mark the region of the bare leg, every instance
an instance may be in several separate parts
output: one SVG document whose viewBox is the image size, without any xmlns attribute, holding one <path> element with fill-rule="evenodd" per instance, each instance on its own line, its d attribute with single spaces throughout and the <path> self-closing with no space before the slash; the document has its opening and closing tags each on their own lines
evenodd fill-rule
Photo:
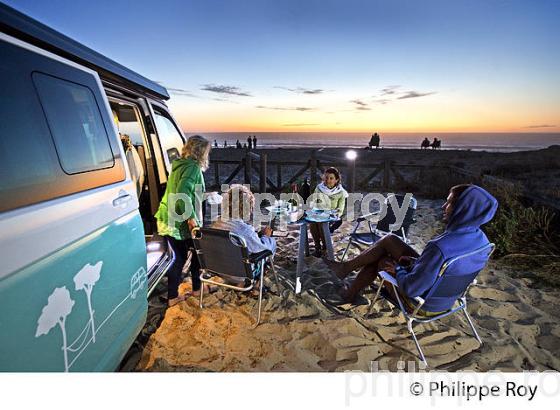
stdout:
<svg viewBox="0 0 560 410">
<path fill-rule="evenodd" d="M 388 260 L 392 260 L 392 258 L 388 256 L 384 256 L 375 264 L 369 264 L 363 267 L 356 278 L 352 283 L 349 288 L 341 290 L 341 296 L 343 296 L 344 300 L 348 302 L 352 302 L 361 291 L 368 286 L 371 285 L 377 276 L 378 272 L 382 270 Z"/>
<path fill-rule="evenodd" d="M 360 291 L 372 283 L 375 279 L 377 275 L 378 269 L 377 264 L 370 264 L 363 267 L 360 271 L 358 275 L 352 283 L 349 288 L 343 288 L 340 293 L 343 298 L 345 302 L 352 302 L 356 297 Z"/>
<path fill-rule="evenodd" d="M 385 256 L 389 256 L 396 260 L 403 256 L 419 257 L 417 252 L 396 235 L 388 234 L 382 238 L 369 248 L 353 259 L 343 262 L 338 262 L 325 260 L 330 269 L 341 279 L 345 277 L 351 272 L 361 267 L 368 265 L 372 265 L 376 266 L 381 258 Z"/>
</svg>

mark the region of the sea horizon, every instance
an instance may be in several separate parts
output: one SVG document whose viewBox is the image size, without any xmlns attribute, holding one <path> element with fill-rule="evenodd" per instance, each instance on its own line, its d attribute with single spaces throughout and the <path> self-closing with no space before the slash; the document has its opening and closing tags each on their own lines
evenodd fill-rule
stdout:
<svg viewBox="0 0 560 410">
<path fill-rule="evenodd" d="M 386 148 L 407 149 L 419 148 L 423 139 L 428 138 L 431 142 L 436 137 L 442 141 L 441 150 L 470 150 L 477 151 L 510 152 L 533 150 L 546 148 L 552 145 L 560 145 L 560 133 L 511 132 L 388 132 L 380 134 L 381 140 L 380 147 Z M 221 148 L 226 140 L 229 146 L 235 146 L 237 139 L 243 144 L 247 142 L 247 137 L 256 135 L 258 148 L 302 148 L 320 146 L 353 148 L 358 149 L 366 147 L 373 132 L 265 132 L 185 132 L 186 136 L 197 134 L 204 136 L 212 142 L 216 141 Z"/>
</svg>

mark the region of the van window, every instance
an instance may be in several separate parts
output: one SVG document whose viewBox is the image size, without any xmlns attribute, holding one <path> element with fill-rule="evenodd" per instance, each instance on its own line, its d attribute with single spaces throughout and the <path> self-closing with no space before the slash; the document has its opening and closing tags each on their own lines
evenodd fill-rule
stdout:
<svg viewBox="0 0 560 410">
<path fill-rule="evenodd" d="M 90 89 L 84 86 L 44 74 L 35 72 L 32 77 L 37 89 L 55 144 L 62 167 L 66 173 L 73 174 L 100 169 L 109 168 L 114 165 L 114 160 L 105 128 L 94 96 Z"/>
<path fill-rule="evenodd" d="M 0 206 L 0 211 L 17 190 L 27 189 L 31 192 L 38 187 L 55 182 L 60 168 L 56 154 L 52 146 L 52 140 L 34 90 L 29 84 L 25 84 L 18 80 L 22 77 L 17 68 L 3 62 L 0 66 L 0 115 L 0 170 L 0 195 L 2 199 Z"/>
<path fill-rule="evenodd" d="M 166 153 L 169 160 L 171 163 L 170 153 L 173 148 L 177 151 L 181 152 L 184 142 L 180 132 L 169 118 L 161 112 L 155 109 L 154 109 L 156 125 L 157 129 L 163 151 Z"/>
<path fill-rule="evenodd" d="M 100 101 L 102 97 L 100 90 L 94 92 L 95 97 L 84 92 L 84 88 L 90 92 L 97 83 L 93 75 L 63 63 L 0 40 L 0 54 L 2 58 L 0 65 L 0 196 L 0 213 L 125 180 L 125 172 L 116 137 L 109 149 L 107 145 L 107 135 L 103 124 L 110 124 L 110 117 L 106 113 L 106 120 L 99 124 L 99 110 L 90 98 Z M 76 82 L 62 81 L 71 85 L 69 93 L 75 106 L 65 106 L 70 117 L 60 117 L 60 106 L 46 119 L 47 103 L 39 98 L 37 84 L 31 80 L 38 70 L 56 73 L 52 78 L 57 79 L 62 76 Z M 77 130 L 75 136 L 82 144 L 80 148 L 87 153 L 73 153 L 69 148 L 77 148 L 72 141 L 67 141 L 65 134 L 54 144 L 53 130 L 66 129 L 64 124 L 53 124 L 52 119 L 63 122 L 76 121 L 76 115 L 82 128 Z M 93 166 L 110 167 L 89 172 L 70 174 Z M 53 95 L 47 95 L 47 101 L 57 100 Z M 77 86 L 77 82 L 86 84 L 90 88 Z M 79 163 L 85 157 L 88 166 Z M 62 140 L 69 147 L 59 146 Z M 58 94 L 59 89 L 54 87 Z"/>
</svg>

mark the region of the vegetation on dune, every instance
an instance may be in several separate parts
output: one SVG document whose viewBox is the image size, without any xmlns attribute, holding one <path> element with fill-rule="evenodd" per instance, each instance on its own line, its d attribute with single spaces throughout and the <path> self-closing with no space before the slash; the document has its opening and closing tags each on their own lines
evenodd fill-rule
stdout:
<svg viewBox="0 0 560 410">
<path fill-rule="evenodd" d="M 500 205 L 494 219 L 484 228 L 488 236 L 496 245 L 495 255 L 516 268 L 517 271 L 524 271 L 531 272 L 540 280 L 551 285 L 560 286 L 560 234 L 558 213 L 546 207 L 526 204 L 523 198 L 521 189 L 515 185 L 485 186 L 498 200 Z"/>
</svg>

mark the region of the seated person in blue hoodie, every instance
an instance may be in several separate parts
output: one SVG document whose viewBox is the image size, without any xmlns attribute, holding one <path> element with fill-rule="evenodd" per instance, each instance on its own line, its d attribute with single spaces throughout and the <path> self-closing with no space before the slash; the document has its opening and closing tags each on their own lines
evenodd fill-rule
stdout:
<svg viewBox="0 0 560 410">
<path fill-rule="evenodd" d="M 341 280 L 356 269 L 361 269 L 357 277 L 349 286 L 342 289 L 341 294 L 345 301 L 352 302 L 360 292 L 374 281 L 379 271 L 387 271 L 396 278 L 402 295 L 407 300 L 418 296 L 423 297 L 435 282 L 440 269 L 445 261 L 456 256 L 473 251 L 488 244 L 488 240 L 480 226 L 492 220 L 498 205 L 496 199 L 481 187 L 465 184 L 452 187 L 443 208 L 443 220 L 447 224 L 444 233 L 435 237 L 429 241 L 421 255 L 403 241 L 400 237 L 390 234 L 385 236 L 355 258 L 344 262 L 325 261 Z M 426 306 L 427 311 L 436 311 Z"/>
<path fill-rule="evenodd" d="M 266 250 L 270 250 L 274 253 L 276 249 L 276 243 L 275 239 L 271 237 L 272 231 L 270 227 L 265 227 L 258 235 L 250 223 L 252 219 L 255 198 L 252 192 L 246 186 L 240 185 L 232 185 L 228 191 L 224 194 L 225 198 L 223 204 L 227 206 L 228 215 L 217 220 L 210 226 L 213 228 L 226 230 L 238 235 L 246 241 L 247 247 L 247 251 L 251 254 L 258 253 Z M 237 204 L 238 206 L 234 211 L 233 206 Z"/>
</svg>

